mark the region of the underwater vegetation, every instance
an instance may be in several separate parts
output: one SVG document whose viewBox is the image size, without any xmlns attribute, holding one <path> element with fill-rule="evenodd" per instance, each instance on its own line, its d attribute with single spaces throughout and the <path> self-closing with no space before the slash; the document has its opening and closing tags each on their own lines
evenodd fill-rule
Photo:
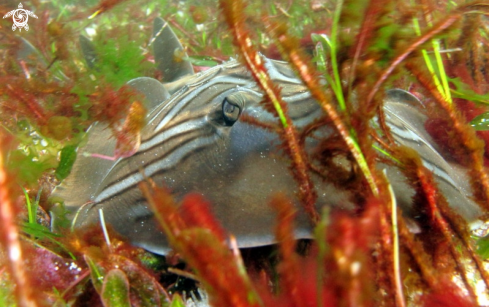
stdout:
<svg viewBox="0 0 489 307">
<path fill-rule="evenodd" d="M 205 289 L 211 306 L 486 306 L 489 299 L 489 243 L 485 225 L 489 211 L 489 180 L 486 167 L 489 162 L 488 106 L 489 4 L 484 2 L 414 0 L 403 2 L 386 0 L 290 1 L 120 1 L 116 0 L 73 2 L 61 0 L 48 2 L 26 1 L 21 4 L 39 17 L 29 20 L 29 31 L 12 31 L 12 19 L 0 20 L 0 306 L 184 306 L 194 304 L 182 298 L 203 295 L 194 289 Z M 282 140 L 278 149 L 291 163 L 286 175 L 295 178 L 300 209 L 281 190 L 262 204 L 274 210 L 276 246 L 239 249 L 235 238 L 215 219 L 210 201 L 192 192 L 178 202 L 166 187 L 158 186 L 149 178 L 138 185 L 174 251 L 163 257 L 132 245 L 106 224 L 72 230 L 64 208 L 47 201 L 54 187 L 68 177 L 91 124 L 104 122 L 116 143 L 116 157 L 129 157 L 137 151 L 146 113 L 141 97 L 126 82 L 139 77 L 151 77 L 163 81 L 166 77 L 155 65 L 151 35 L 154 18 L 163 17 L 176 33 L 187 52 L 174 54 L 174 61 L 190 60 L 196 72 L 205 71 L 234 57 L 244 64 L 263 93 L 262 106 L 277 119 L 273 124 L 248 120 L 249 124 L 274 133 Z M 439 182 L 440 172 L 426 164 L 419 145 L 401 146 L 389 119 L 387 89 L 403 89 L 417 97 L 415 111 L 424 117 L 411 131 L 429 134 L 435 148 L 460 177 L 457 181 L 477 206 L 478 218 L 470 218 L 450 202 L 452 197 Z M 260 55 L 288 62 L 321 108 L 324 115 L 305 126 L 295 126 L 283 97 L 284 89 L 274 83 Z M 330 208 L 320 211 L 314 206 L 320 192 L 313 177 L 349 193 L 350 209 Z M 395 168 L 406 183 L 411 208 L 398 207 L 391 180 L 379 165 Z M 314 225 L 313 240 L 294 240 L 295 218 L 303 211 Z M 9 0 L 0 3 L 1 16 L 18 7 L 18 3 Z M 87 36 L 93 44 L 93 50 L 83 50 L 78 36 Z M 307 138 L 315 138 L 314 150 L 306 149 Z"/>
</svg>

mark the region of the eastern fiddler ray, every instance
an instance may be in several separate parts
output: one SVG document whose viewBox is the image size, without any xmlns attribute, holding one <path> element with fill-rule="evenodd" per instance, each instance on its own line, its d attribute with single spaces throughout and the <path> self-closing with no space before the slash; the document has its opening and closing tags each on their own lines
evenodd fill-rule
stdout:
<svg viewBox="0 0 489 307">
<path fill-rule="evenodd" d="M 134 155 L 113 161 L 79 155 L 70 174 L 54 192 L 55 199 L 64 199 L 64 205 L 73 212 L 75 229 L 99 222 L 99 208 L 103 209 L 105 221 L 134 244 L 156 253 L 166 254 L 170 248 L 138 186 L 146 178 L 150 178 L 159 185 L 168 187 L 177 201 L 190 192 L 201 193 L 211 204 L 213 213 L 227 230 L 236 237 L 239 247 L 252 247 L 274 243 L 273 228 L 276 213 L 267 205 L 272 195 L 280 191 L 298 203 L 296 193 L 298 187 L 289 170 L 290 160 L 277 150 L 281 142 L 276 134 L 257 126 L 239 121 L 244 114 L 260 122 L 273 122 L 277 120 L 260 105 L 263 94 L 244 65 L 234 59 L 196 74 L 188 61 L 174 61 L 175 49 L 183 50 L 182 45 L 166 22 L 159 18 L 154 23 L 153 44 L 156 63 L 164 77 L 163 84 L 152 78 L 143 77 L 131 80 L 128 84 L 144 95 L 148 110 L 147 125 L 142 130 L 140 147 Z M 418 151 L 425 166 L 434 173 L 435 179 L 452 207 L 469 222 L 476 222 L 481 212 L 479 208 L 471 199 L 471 194 L 464 171 L 448 163 L 441 155 L 424 127 L 425 117 L 421 111 L 422 103 L 406 91 L 394 89 L 385 94 L 384 109 L 387 123 L 396 141 Z M 299 129 L 322 115 L 321 109 L 287 63 L 264 58 L 271 79 L 281 88 L 281 94 L 288 105 L 290 117 Z M 411 204 L 414 192 L 398 169 L 388 165 L 380 165 L 385 169 L 398 203 L 406 214 L 416 220 Z M 98 123 L 89 128 L 87 145 L 78 151 L 112 156 L 116 142 L 103 124 Z M 337 189 L 312 174 L 318 195 L 317 207 L 319 211 L 323 206 L 350 207 L 348 192 Z M 298 238 L 311 237 L 311 226 L 305 215 L 298 215 L 296 233 Z M 96 56 L 85 38 L 80 41 L 89 66 L 93 66 Z M 315 140 L 307 140 L 306 150 L 312 148 Z"/>
</svg>

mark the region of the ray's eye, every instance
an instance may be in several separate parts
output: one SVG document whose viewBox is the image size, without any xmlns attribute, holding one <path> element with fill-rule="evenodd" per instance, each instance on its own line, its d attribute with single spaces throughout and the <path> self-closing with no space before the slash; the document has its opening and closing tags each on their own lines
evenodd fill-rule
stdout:
<svg viewBox="0 0 489 307">
<path fill-rule="evenodd" d="M 238 119 L 241 112 L 241 107 L 229 101 L 228 98 L 225 98 L 222 104 L 222 113 L 224 121 L 224 123 L 228 126 L 232 126 Z"/>
</svg>

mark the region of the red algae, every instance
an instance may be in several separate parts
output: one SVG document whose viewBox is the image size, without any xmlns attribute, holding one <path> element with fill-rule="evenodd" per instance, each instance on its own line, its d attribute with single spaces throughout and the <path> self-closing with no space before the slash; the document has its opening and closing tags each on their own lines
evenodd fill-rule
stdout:
<svg viewBox="0 0 489 307">
<path fill-rule="evenodd" d="M 15 292 L 18 305 L 22 307 L 38 306 L 32 286 L 32 282 L 30 276 L 26 271 L 24 266 L 25 256 L 25 252 L 22 246 L 19 234 L 19 229 L 16 223 L 16 217 L 18 213 L 18 204 L 14 199 L 13 195 L 12 183 L 8 179 L 14 177 L 10 174 L 8 174 L 5 163 L 6 153 L 9 147 L 11 139 L 7 138 L 4 134 L 0 132 L 0 211 L 1 231 L 0 242 L 7 252 L 8 266 L 11 275 L 15 285 Z"/>
<path fill-rule="evenodd" d="M 240 265 L 232 251 L 228 248 L 227 244 L 211 233 L 207 229 L 188 225 L 177 208 L 170 195 L 163 189 L 156 189 L 150 190 L 148 184 L 141 184 L 140 186 L 153 209 L 170 242 L 177 252 L 181 254 L 192 268 L 194 268 L 200 277 L 204 287 L 208 292 L 213 306 L 262 306 L 260 299 Z M 219 229 L 220 225 L 214 225 L 210 229 Z M 200 217 L 186 218 L 192 220 L 200 219 Z M 185 211 L 185 214 L 194 214 L 194 212 Z M 206 225 L 213 222 L 206 220 Z M 185 201 L 195 201 L 190 198 Z"/>
<path fill-rule="evenodd" d="M 280 94 L 280 90 L 271 80 L 266 69 L 262 58 L 253 47 L 247 30 L 245 26 L 242 13 L 245 6 L 243 1 L 239 0 L 237 1 L 221 1 L 220 4 L 227 22 L 230 28 L 234 33 L 235 42 L 244 58 L 244 63 L 252 73 L 255 80 L 265 93 L 267 98 L 263 103 L 266 109 L 279 118 L 283 128 L 283 133 L 284 147 L 291 157 L 293 162 L 291 170 L 299 185 L 299 198 L 302 202 L 305 210 L 313 222 L 317 223 L 319 216 L 314 207 L 317 197 L 312 180 L 307 172 L 307 158 L 303 148 L 299 146 L 297 133 L 291 120 L 287 113 L 287 107 Z"/>
<path fill-rule="evenodd" d="M 477 306 L 476 302 L 471 300 L 461 293 L 460 289 L 455 288 L 454 286 L 449 284 L 445 284 L 442 282 L 439 290 L 432 293 L 426 294 L 422 297 L 420 306 L 427 307 L 462 307 Z"/>
<path fill-rule="evenodd" d="M 210 203 L 204 199 L 202 195 L 196 194 L 189 194 L 183 199 L 182 204 L 179 208 L 179 211 L 183 219 L 187 225 L 194 227 L 203 228 L 208 230 L 218 239 L 224 242 L 228 236 L 225 231 L 219 224 L 212 213 Z"/>
</svg>

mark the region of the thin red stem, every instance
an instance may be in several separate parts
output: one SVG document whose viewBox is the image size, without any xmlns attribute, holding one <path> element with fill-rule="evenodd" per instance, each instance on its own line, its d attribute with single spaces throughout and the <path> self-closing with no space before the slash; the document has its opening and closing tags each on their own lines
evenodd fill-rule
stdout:
<svg viewBox="0 0 489 307">
<path fill-rule="evenodd" d="M 10 273 L 15 285 L 16 294 L 18 306 L 25 307 L 38 306 L 33 297 L 33 293 L 25 270 L 23 253 L 21 245 L 18 227 L 16 223 L 17 213 L 15 209 L 15 205 L 12 201 L 9 189 L 9 180 L 6 169 L 4 158 L 4 153 L 0 151 L 0 221 L 3 245 L 6 247 L 9 263 Z M 5 138 L 0 133 L 0 148 L 5 148 Z"/>
</svg>

